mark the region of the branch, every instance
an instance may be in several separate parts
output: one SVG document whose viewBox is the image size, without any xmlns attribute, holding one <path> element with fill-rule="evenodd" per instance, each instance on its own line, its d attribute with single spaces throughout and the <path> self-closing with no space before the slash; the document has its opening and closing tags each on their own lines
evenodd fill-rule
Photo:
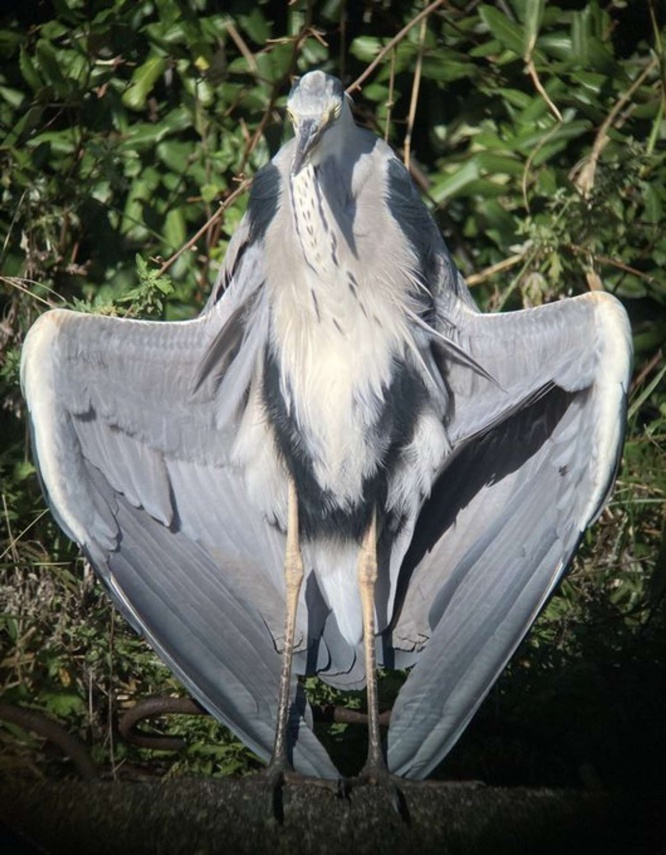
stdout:
<svg viewBox="0 0 666 855">
<path fill-rule="evenodd" d="M 61 725 L 42 712 L 28 709 L 0 701 L 0 720 L 10 723 L 41 736 L 60 748 L 76 767 L 83 780 L 90 780 L 98 777 L 98 771 L 82 742 L 76 737 L 71 734 Z"/>
<path fill-rule="evenodd" d="M 590 154 L 584 161 L 575 178 L 571 175 L 577 188 L 585 199 L 589 196 L 594 185 L 597 163 L 601 153 L 609 140 L 608 131 L 616 120 L 621 110 L 631 99 L 654 68 L 658 66 L 658 61 L 655 57 L 645 68 L 630 87 L 618 100 L 600 127 L 596 137 Z"/>
<path fill-rule="evenodd" d="M 408 119 L 407 128 L 404 145 L 404 162 L 407 170 L 410 170 L 411 154 L 411 142 L 417 107 L 421 79 L 423 55 L 426 32 L 427 19 L 425 16 L 421 22 L 418 51 L 416 65 L 414 74 Z"/>
<path fill-rule="evenodd" d="M 347 87 L 346 92 L 350 94 L 357 89 L 361 89 L 361 84 L 367 79 L 384 58 L 406 35 L 415 25 L 428 16 L 439 7 L 447 0 L 435 0 L 417 15 L 386 45 L 382 49 L 377 56 L 357 79 Z"/>
<path fill-rule="evenodd" d="M 195 234 L 168 259 L 163 263 L 158 272 L 158 276 L 164 274 L 183 253 L 195 245 L 197 241 L 222 215 L 231 205 L 235 200 L 247 190 L 251 183 L 251 179 L 245 179 L 240 184 L 220 205 L 217 210 Z"/>
<path fill-rule="evenodd" d="M 656 852 L 664 838 L 664 815 L 657 794 L 642 793 L 633 798 L 572 790 L 509 788 L 472 788 L 462 785 L 400 783 L 411 821 L 405 822 L 393 808 L 389 794 L 383 786 L 357 786 L 346 799 L 336 795 L 335 789 L 305 783 L 284 785 L 284 821 L 279 825 L 272 816 L 270 787 L 260 775 L 241 779 L 175 779 L 152 782 L 114 783 L 92 782 L 29 783 L 13 780 L 0 783 L 0 820 L 21 833 L 51 855 L 92 852 L 96 855 L 182 855 L 195 852 L 300 855 L 363 853 L 436 853 L 440 855 L 497 855 L 501 853 L 611 853 Z"/>
</svg>

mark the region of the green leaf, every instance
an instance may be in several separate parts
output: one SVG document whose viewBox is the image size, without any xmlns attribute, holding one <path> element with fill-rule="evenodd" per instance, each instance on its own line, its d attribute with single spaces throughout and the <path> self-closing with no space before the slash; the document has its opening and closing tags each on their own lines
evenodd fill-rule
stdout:
<svg viewBox="0 0 666 855">
<path fill-rule="evenodd" d="M 659 189 L 654 184 L 645 182 L 643 185 L 643 195 L 645 206 L 646 221 L 655 225 L 662 220 L 664 212 L 662 201 L 662 194 Z"/>
<path fill-rule="evenodd" d="M 19 68 L 24 79 L 34 92 L 43 86 L 43 82 L 31 58 L 26 49 L 22 47 L 19 56 Z"/>
<path fill-rule="evenodd" d="M 526 60 L 532 55 L 540 29 L 543 17 L 545 5 L 545 0 L 531 0 L 526 5 L 524 23 L 525 26 L 523 36 L 524 46 L 523 55 Z"/>
<path fill-rule="evenodd" d="M 128 108 L 136 111 L 143 110 L 148 96 L 152 91 L 156 82 L 165 73 L 167 66 L 167 61 L 165 57 L 159 56 L 153 56 L 135 70 L 129 88 L 123 93 L 122 102 Z"/>
<path fill-rule="evenodd" d="M 13 109 L 17 109 L 22 104 L 25 99 L 25 93 L 21 90 L 0 85 L 0 98 L 7 102 Z"/>
<path fill-rule="evenodd" d="M 0 615 L 0 626 L 8 635 L 11 641 L 15 643 L 18 638 L 18 623 L 16 619 L 8 614 Z"/>
<path fill-rule="evenodd" d="M 510 20 L 507 16 L 493 7 L 488 5 L 481 5 L 479 9 L 480 16 L 490 31 L 500 43 L 518 56 L 523 56 L 524 50 L 524 38 L 523 33 L 519 25 Z"/>
<path fill-rule="evenodd" d="M 50 713 L 58 718 L 64 718 L 74 713 L 81 714 L 85 712 L 86 706 L 82 698 L 75 694 L 64 692 L 45 692 L 42 696 L 45 708 Z"/>
<path fill-rule="evenodd" d="M 547 262 L 549 277 L 556 283 L 560 280 L 563 267 L 561 258 L 558 252 L 553 251 L 550 255 Z"/>
<path fill-rule="evenodd" d="M 522 110 L 529 106 L 533 100 L 533 96 L 523 91 L 516 89 L 511 89 L 507 87 L 498 87 L 496 92 L 510 104 Z"/>
<path fill-rule="evenodd" d="M 452 60 L 433 56 L 434 57 L 426 57 L 423 62 L 423 75 L 426 79 L 430 79 L 445 82 L 452 82 L 458 80 L 472 80 L 475 76 L 475 68 L 473 64 L 469 62 Z"/>
<path fill-rule="evenodd" d="M 440 203 L 460 192 L 464 188 L 479 177 L 479 166 L 476 159 L 470 159 L 454 172 L 448 175 L 436 185 L 432 189 L 431 196 L 436 202 Z"/>
<path fill-rule="evenodd" d="M 376 57 L 382 46 L 380 39 L 373 36 L 359 36 L 353 40 L 349 50 L 353 56 L 363 62 L 370 62 Z"/>
<path fill-rule="evenodd" d="M 59 63 L 59 57 L 52 43 L 42 38 L 37 42 L 36 51 L 36 58 L 39 65 L 40 73 L 45 83 L 53 85 L 57 92 L 62 97 L 66 97 L 69 92 L 69 86 L 62 73 Z"/>
<path fill-rule="evenodd" d="M 49 143 L 54 154 L 61 155 L 70 155 L 75 151 L 78 141 L 77 132 L 77 128 L 68 128 L 61 131 L 46 131 L 32 138 L 27 146 L 30 148 L 36 148 L 45 143 Z"/>
<path fill-rule="evenodd" d="M 19 47 L 24 39 L 23 33 L 13 31 L 6 29 L 0 29 L 0 55 L 4 58 L 9 58 L 13 56 L 17 47 Z"/>
<path fill-rule="evenodd" d="M 522 176 L 524 172 L 524 163 L 517 158 L 509 155 L 504 155 L 492 152 L 481 152 L 476 155 L 476 159 L 480 167 L 492 175 L 498 175 L 502 174 L 518 176 Z"/>
<path fill-rule="evenodd" d="M 168 139 L 158 144 L 156 150 L 157 155 L 164 164 L 173 172 L 179 175 L 183 173 L 187 168 L 193 157 L 192 144 L 188 141 L 173 139 Z"/>
<path fill-rule="evenodd" d="M 187 234 L 185 220 L 182 207 L 173 208 L 167 213 L 165 224 L 165 236 L 168 244 L 174 249 L 178 249 L 185 243 Z"/>
<path fill-rule="evenodd" d="M 559 59 L 568 64 L 572 61 L 572 38 L 565 32 L 550 32 L 539 35 L 538 44 L 539 50 L 547 56 Z"/>
<path fill-rule="evenodd" d="M 172 128 L 168 122 L 150 123 L 135 123 L 132 128 L 132 133 L 122 142 L 118 146 L 118 151 L 121 153 L 127 150 L 131 152 L 141 151 L 145 149 L 153 147 L 167 136 L 172 133 Z"/>
<path fill-rule="evenodd" d="M 242 14 L 238 16 L 238 22 L 242 28 L 256 44 L 263 47 L 270 37 L 270 28 L 265 16 L 257 6 L 248 14 Z"/>
</svg>

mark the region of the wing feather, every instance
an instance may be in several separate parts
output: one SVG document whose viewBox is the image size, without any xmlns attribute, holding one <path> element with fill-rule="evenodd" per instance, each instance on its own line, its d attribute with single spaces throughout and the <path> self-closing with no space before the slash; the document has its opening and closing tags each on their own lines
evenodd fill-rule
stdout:
<svg viewBox="0 0 666 855">
<path fill-rule="evenodd" d="M 135 321 L 55 310 L 45 314 L 29 331 L 22 357 L 22 381 L 31 416 L 35 452 L 48 501 L 65 531 L 82 546 L 123 612 L 198 699 L 262 757 L 269 758 L 273 744 L 281 660 L 278 649 L 284 619 L 283 536 L 250 502 L 244 481 L 232 461 L 232 444 L 266 326 L 258 249 L 251 247 L 231 254 L 240 279 L 197 320 L 174 323 Z M 309 774 L 335 778 L 336 770 L 306 722 L 309 708 L 294 681 L 291 725 L 295 768 Z M 301 608 L 298 642 L 305 651 L 308 635 L 307 613 Z"/>
<path fill-rule="evenodd" d="M 388 757 L 391 770 L 407 777 L 424 778 L 452 747 L 519 644 L 569 563 L 584 529 L 594 520 L 607 496 L 618 465 L 631 361 L 630 331 L 624 311 L 611 296 L 596 293 L 531 311 L 499 315 L 479 315 L 462 306 L 451 327 L 476 361 L 491 367 L 497 385 L 455 362 L 441 366 L 451 395 L 452 411 L 448 427 L 453 449 L 419 518 L 399 583 L 400 610 L 392 628 L 392 643 L 398 650 L 423 649 L 394 706 L 388 740 Z"/>
<path fill-rule="evenodd" d="M 104 570 L 103 577 L 112 593 L 130 619 L 144 632 L 151 645 L 195 697 L 260 756 L 268 758 L 274 737 L 274 724 L 277 713 L 277 681 L 279 662 L 272 639 L 258 611 L 238 593 L 209 553 L 178 532 L 170 532 L 143 511 L 135 509 L 120 496 L 118 522 L 129 545 L 111 554 L 104 563 L 96 562 Z M 293 739 L 293 760 L 297 768 L 307 774 L 336 777 L 337 772 L 304 720 L 306 709 L 304 699 L 299 696 L 300 705 L 294 705 L 290 727 Z M 293 698 L 297 696 L 295 678 L 291 688 Z"/>
</svg>

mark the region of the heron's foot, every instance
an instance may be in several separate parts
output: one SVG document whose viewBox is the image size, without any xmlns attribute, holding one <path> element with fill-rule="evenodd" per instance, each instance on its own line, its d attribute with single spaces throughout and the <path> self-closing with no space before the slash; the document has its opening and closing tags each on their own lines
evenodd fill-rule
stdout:
<svg viewBox="0 0 666 855">
<path fill-rule="evenodd" d="M 288 761 L 271 760 L 266 768 L 256 774 L 257 779 L 262 780 L 268 789 L 269 797 L 268 815 L 270 819 L 281 824 L 284 820 L 284 785 L 297 786 L 314 786 L 326 789 L 337 795 L 341 792 L 339 779 L 329 779 L 312 777 L 296 772 Z"/>
<path fill-rule="evenodd" d="M 362 786 L 371 786 L 378 787 L 386 792 L 395 811 L 407 825 L 411 825 L 411 819 L 403 790 L 403 780 L 389 771 L 384 759 L 367 762 L 357 777 L 343 779 L 340 783 L 340 792 L 347 799 L 352 790 Z"/>
<path fill-rule="evenodd" d="M 269 820 L 275 821 L 281 824 L 284 820 L 284 786 L 289 777 L 296 774 L 287 760 L 273 758 L 263 770 L 257 773 L 257 778 L 263 781 L 268 791 L 268 804 L 267 813 Z"/>
</svg>

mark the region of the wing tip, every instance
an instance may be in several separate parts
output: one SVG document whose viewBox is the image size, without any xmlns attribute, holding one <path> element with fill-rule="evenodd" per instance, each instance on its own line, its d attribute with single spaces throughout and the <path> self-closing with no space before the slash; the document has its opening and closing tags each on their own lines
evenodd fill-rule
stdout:
<svg viewBox="0 0 666 855">
<path fill-rule="evenodd" d="M 598 409 L 595 434 L 595 468 L 594 479 L 596 485 L 585 508 L 581 523 L 581 531 L 598 518 L 609 496 L 619 466 L 626 425 L 627 400 L 633 365 L 633 346 L 630 322 L 624 306 L 613 294 L 601 291 L 594 291 L 581 297 L 593 305 L 597 324 L 598 356 L 597 376 L 594 383 Z"/>
<path fill-rule="evenodd" d="M 60 329 L 64 322 L 64 316 L 68 314 L 67 310 L 59 309 L 50 309 L 37 318 L 28 331 L 23 346 L 21 354 L 20 372 L 21 386 L 30 408 L 30 394 L 38 387 L 40 378 L 43 374 L 43 364 L 40 358 L 44 356 L 46 351 L 55 345 Z"/>
</svg>

